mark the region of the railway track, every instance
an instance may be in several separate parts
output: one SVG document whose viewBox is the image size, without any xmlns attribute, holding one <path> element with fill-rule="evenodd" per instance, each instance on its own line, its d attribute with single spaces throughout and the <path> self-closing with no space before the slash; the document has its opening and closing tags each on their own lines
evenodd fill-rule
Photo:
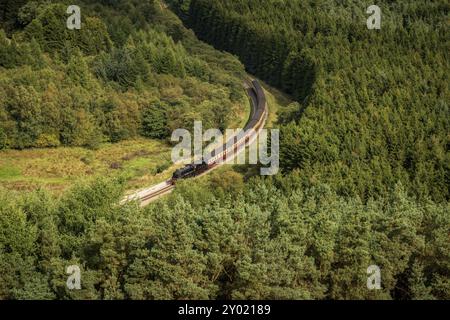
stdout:
<svg viewBox="0 0 450 320">
<path fill-rule="evenodd" d="M 231 161 L 242 152 L 256 140 L 260 132 L 264 128 L 268 114 L 267 103 L 264 91 L 258 81 L 244 80 L 244 86 L 251 100 L 252 110 L 248 121 L 245 127 L 244 132 L 250 130 L 249 133 L 242 137 L 237 141 L 233 140 L 233 145 L 227 148 L 228 142 L 220 149 L 213 154 L 217 155 L 209 161 L 209 168 L 197 176 L 202 176 L 209 173 L 222 165 Z M 133 201 L 138 201 L 142 207 L 147 205 L 163 196 L 172 192 L 175 187 L 175 183 L 171 179 L 123 198 L 122 203 Z"/>
</svg>

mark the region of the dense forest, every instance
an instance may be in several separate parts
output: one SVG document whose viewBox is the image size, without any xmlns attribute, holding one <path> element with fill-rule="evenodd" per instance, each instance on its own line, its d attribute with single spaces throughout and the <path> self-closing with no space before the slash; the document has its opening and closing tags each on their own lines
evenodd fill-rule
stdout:
<svg viewBox="0 0 450 320">
<path fill-rule="evenodd" d="M 135 204 L 117 205 L 123 191 L 120 181 L 100 181 L 90 186 L 79 186 L 57 201 L 44 191 L 18 196 L 10 192 L 0 194 L 0 299 L 302 299 L 450 299 L 450 250 L 448 238 L 450 221 L 449 206 L 430 203 L 419 204 L 407 196 L 400 184 L 384 199 L 363 203 L 359 198 L 343 198 L 324 185 L 304 190 L 298 176 L 262 180 L 258 178 L 244 185 L 238 174 L 217 174 L 205 184 L 187 182 L 177 186 L 176 194 L 166 201 L 141 209 Z M 382 269 L 382 290 L 367 291 L 367 267 L 375 263 Z M 71 265 L 81 266 L 82 290 L 68 290 L 66 268 Z"/>
<path fill-rule="evenodd" d="M 82 5 L 82 25 L 80 30 L 69 30 L 66 26 L 68 1 L 13 1 L 2 1 L 0 9 L 1 25 L 5 29 L 0 31 L 0 148 L 13 148 L 20 149 L 33 147 L 84 146 L 94 148 L 103 142 L 115 142 L 137 136 L 164 139 L 176 128 L 190 128 L 194 119 L 202 119 L 205 127 L 225 128 L 246 95 L 241 88 L 243 66 L 230 55 L 221 54 L 196 39 L 170 11 L 166 10 L 156 1 L 104 1 L 103 6 L 97 1 L 84 1 Z"/>
<path fill-rule="evenodd" d="M 221 49 L 225 49 L 239 56 L 250 72 L 291 94 L 299 103 L 280 118 L 282 123 L 281 162 L 285 173 L 297 168 L 309 186 L 316 181 L 327 182 L 341 195 L 358 195 L 364 199 L 385 194 L 396 182 L 401 181 L 409 193 L 422 199 L 429 197 L 437 201 L 448 201 L 450 197 L 450 118 L 449 66 L 448 15 L 450 6 L 448 1 L 376 1 L 382 10 L 382 30 L 369 30 L 366 26 L 366 10 L 372 3 L 367 1 L 239 0 L 228 1 L 214 0 L 172 0 L 175 9 L 200 38 Z"/>
<path fill-rule="evenodd" d="M 449 5 L 446 1 L 377 1 L 383 11 L 382 30 L 366 30 L 366 4 L 360 1 L 258 0 L 122 0 L 82 1 L 82 30 L 65 29 L 67 1 L 43 1 L 9 0 L 0 2 L 0 147 L 17 149 L 74 146 L 93 148 L 104 142 L 116 142 L 136 136 L 165 140 L 173 128 L 192 126 L 193 120 L 202 119 L 208 126 L 227 127 L 246 98 L 241 84 L 246 70 L 291 95 L 296 102 L 279 110 L 277 126 L 281 127 L 281 174 L 271 177 L 255 177 L 247 166 L 221 168 L 206 177 L 179 182 L 173 194 L 142 209 L 138 203 L 121 203 L 126 185 L 124 177 L 81 183 L 58 197 L 43 188 L 29 193 L 0 189 L 0 299 L 450 299 L 450 113 L 448 105 L 449 41 L 445 38 Z M 68 265 L 81 267 L 81 290 L 71 290 L 66 286 Z M 367 290 L 368 266 L 377 265 L 381 270 L 381 290 Z"/>
</svg>

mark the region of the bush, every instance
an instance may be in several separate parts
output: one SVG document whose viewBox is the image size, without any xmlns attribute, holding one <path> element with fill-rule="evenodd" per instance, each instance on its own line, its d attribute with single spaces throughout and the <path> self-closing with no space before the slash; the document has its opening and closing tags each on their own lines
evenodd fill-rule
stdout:
<svg viewBox="0 0 450 320">
<path fill-rule="evenodd" d="M 48 148 L 57 147 L 61 144 L 58 137 L 54 134 L 41 134 L 38 138 L 35 144 L 36 144 L 36 147 L 41 148 Z"/>
<path fill-rule="evenodd" d="M 142 122 L 142 135 L 149 138 L 155 138 L 160 139 L 168 137 L 169 133 L 167 128 L 168 124 L 167 117 L 167 107 L 164 103 L 158 102 L 153 104 L 147 108 L 143 111 Z"/>
</svg>

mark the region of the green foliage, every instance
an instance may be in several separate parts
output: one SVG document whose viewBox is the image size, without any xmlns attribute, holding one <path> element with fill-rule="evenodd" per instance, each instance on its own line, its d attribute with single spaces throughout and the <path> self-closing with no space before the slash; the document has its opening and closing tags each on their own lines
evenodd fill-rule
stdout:
<svg viewBox="0 0 450 320">
<path fill-rule="evenodd" d="M 69 61 L 67 67 L 67 74 L 74 84 L 78 84 L 84 87 L 89 87 L 89 83 L 92 82 L 91 75 L 90 71 L 86 62 L 80 51 L 81 50 L 76 49 L 70 56 Z"/>
<path fill-rule="evenodd" d="M 147 108 L 143 111 L 142 126 L 142 135 L 147 137 L 152 138 L 162 139 L 168 137 L 169 133 L 168 128 L 168 121 L 167 112 L 168 106 L 161 102 L 157 102 L 152 104 Z"/>
<path fill-rule="evenodd" d="M 43 5 L 44 1 L 27 1 L 27 3 L 20 8 L 17 14 L 17 18 L 21 25 L 26 26 L 32 22 L 35 18 L 37 18 L 44 6 Z"/>
<path fill-rule="evenodd" d="M 7 138 L 6 133 L 5 133 L 3 128 L 1 126 L 0 129 L 0 150 L 5 149 L 7 146 Z"/>
<path fill-rule="evenodd" d="M 56 147 L 60 146 L 60 142 L 59 137 L 55 136 L 57 135 L 47 134 L 42 134 L 37 138 L 36 145 L 39 148 Z"/>
<path fill-rule="evenodd" d="M 207 182 L 180 181 L 172 197 L 143 209 L 135 203 L 122 204 L 124 180 L 97 180 L 93 185 L 80 185 L 58 198 L 41 191 L 17 194 L 0 189 L 0 299 L 450 299 L 450 232 L 448 132 L 449 128 L 446 23 L 448 4 L 438 1 L 428 3 L 383 1 L 385 20 L 382 32 L 368 32 L 358 19 L 349 19 L 349 11 L 365 18 L 364 8 L 354 2 L 330 1 L 252 1 L 172 0 L 176 10 L 201 38 L 240 57 L 249 71 L 292 94 L 298 101 L 279 116 L 281 127 L 281 162 L 285 176 L 245 181 L 240 174 L 214 175 Z M 104 141 L 115 142 L 139 135 L 164 139 L 173 128 L 191 128 L 193 121 L 202 119 L 205 127 L 227 128 L 234 104 L 244 99 L 242 87 L 243 66 L 231 55 L 219 53 L 201 42 L 156 1 L 85 1 L 82 30 L 70 31 L 65 28 L 65 4 L 57 1 L 1 1 L 0 20 L 5 31 L 0 32 L 0 148 L 54 147 L 68 145 L 96 148 Z M 78 264 L 82 272 L 82 291 L 71 291 L 66 288 L 66 266 Z M 382 290 L 366 290 L 367 266 L 377 264 L 382 271 Z M 0 169 L 0 175 L 11 178 L 21 176 L 21 169 L 8 163 Z M 166 162 L 155 168 L 156 172 L 168 167 Z"/>
<path fill-rule="evenodd" d="M 3 29 L 1 29 L 0 32 L 0 66 L 5 67 L 9 67 L 14 66 L 15 63 L 14 54 L 12 51 L 11 44 L 10 40 L 7 38 L 5 33 Z"/>
<path fill-rule="evenodd" d="M 290 175 L 285 178 L 252 180 L 247 187 L 223 194 L 216 180 L 204 184 L 184 182 L 167 202 L 161 202 L 144 209 L 133 203 L 119 205 L 123 184 L 121 180 L 108 181 L 100 180 L 91 185 L 81 185 L 59 198 L 54 198 L 42 191 L 18 196 L 2 190 L 0 194 L 0 262 L 3 271 L 0 276 L 0 298 L 5 299 L 306 299 L 449 299 L 450 248 L 448 242 L 450 211 L 448 204 L 427 203 L 423 205 L 408 197 L 400 185 L 383 200 L 371 200 L 365 205 L 360 199 L 340 197 L 324 184 L 307 190 L 298 175 Z M 70 291 L 66 288 L 65 267 L 75 264 L 80 266 L 82 290 Z M 367 290 L 367 266 L 377 264 L 382 271 L 382 290 Z"/>
<path fill-rule="evenodd" d="M 54 147 L 62 145 L 96 148 L 103 142 L 116 142 L 142 135 L 148 137 L 163 139 L 169 134 L 169 130 L 183 126 L 189 128 L 194 120 L 203 120 L 211 127 L 226 127 L 227 118 L 221 115 L 232 112 L 236 102 L 243 102 L 245 97 L 241 86 L 242 66 L 236 59 L 216 51 L 199 42 L 169 10 L 161 12 L 159 3 L 153 2 L 128 1 L 101 5 L 88 1 L 83 5 L 82 30 L 68 30 L 66 26 L 66 4 L 62 2 L 30 1 L 16 12 L 19 25 L 7 34 L 0 28 L 0 121 L 9 147 L 19 149 L 34 147 Z M 149 101 L 160 101 L 164 108 L 164 112 L 155 112 L 149 105 Z M 167 32 L 179 30 L 176 42 Z M 221 106 L 220 116 L 213 114 L 213 106 Z M 182 115 L 190 115 L 186 121 L 178 121 Z M 207 53 L 204 57 L 197 53 L 198 49 Z"/>
<path fill-rule="evenodd" d="M 37 7 L 30 14 L 31 8 L 27 7 L 21 12 L 23 21 L 26 24 L 25 31 L 26 38 L 30 40 L 34 38 L 38 41 L 45 51 L 53 55 L 61 53 L 67 44 L 71 47 L 78 47 L 87 55 L 94 55 L 110 49 L 111 45 L 111 41 L 107 32 L 107 28 L 101 19 L 93 17 L 86 17 L 83 21 L 81 30 L 69 30 L 66 25 L 67 16 L 66 12 L 67 6 L 58 3 L 54 4 L 44 3 Z"/>
<path fill-rule="evenodd" d="M 299 168 L 306 180 L 326 182 L 343 195 L 359 195 L 364 201 L 373 196 L 383 196 L 400 180 L 409 192 L 423 199 L 430 197 L 437 201 L 448 201 L 450 194 L 448 179 L 450 159 L 448 133 L 450 129 L 448 77 L 449 64 L 448 53 L 447 25 L 449 5 L 447 1 L 377 1 L 382 10 L 382 27 L 380 31 L 368 30 L 366 26 L 366 5 L 353 1 L 290 1 L 268 0 L 259 1 L 239 0 L 233 1 L 207 0 L 169 1 L 198 36 L 220 49 L 228 50 L 240 57 L 249 71 L 293 96 L 300 103 L 297 112 L 290 110 L 279 117 L 282 122 L 281 163 L 284 173 Z"/>
<path fill-rule="evenodd" d="M 21 7 L 28 1 L 26 0 L 3 0 L 0 4 L 0 28 L 12 29 L 18 22 L 18 20 L 17 16 Z"/>
</svg>

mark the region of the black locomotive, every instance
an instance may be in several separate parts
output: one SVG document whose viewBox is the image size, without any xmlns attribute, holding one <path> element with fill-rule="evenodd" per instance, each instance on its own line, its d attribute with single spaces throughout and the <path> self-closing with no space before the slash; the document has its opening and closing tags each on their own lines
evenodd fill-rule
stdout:
<svg viewBox="0 0 450 320">
<path fill-rule="evenodd" d="M 177 180 L 181 179 L 185 179 L 197 176 L 204 172 L 208 170 L 209 168 L 208 164 L 205 162 L 200 163 L 202 164 L 190 164 L 180 169 L 176 170 L 172 177 L 172 181 L 174 182 Z"/>
</svg>

